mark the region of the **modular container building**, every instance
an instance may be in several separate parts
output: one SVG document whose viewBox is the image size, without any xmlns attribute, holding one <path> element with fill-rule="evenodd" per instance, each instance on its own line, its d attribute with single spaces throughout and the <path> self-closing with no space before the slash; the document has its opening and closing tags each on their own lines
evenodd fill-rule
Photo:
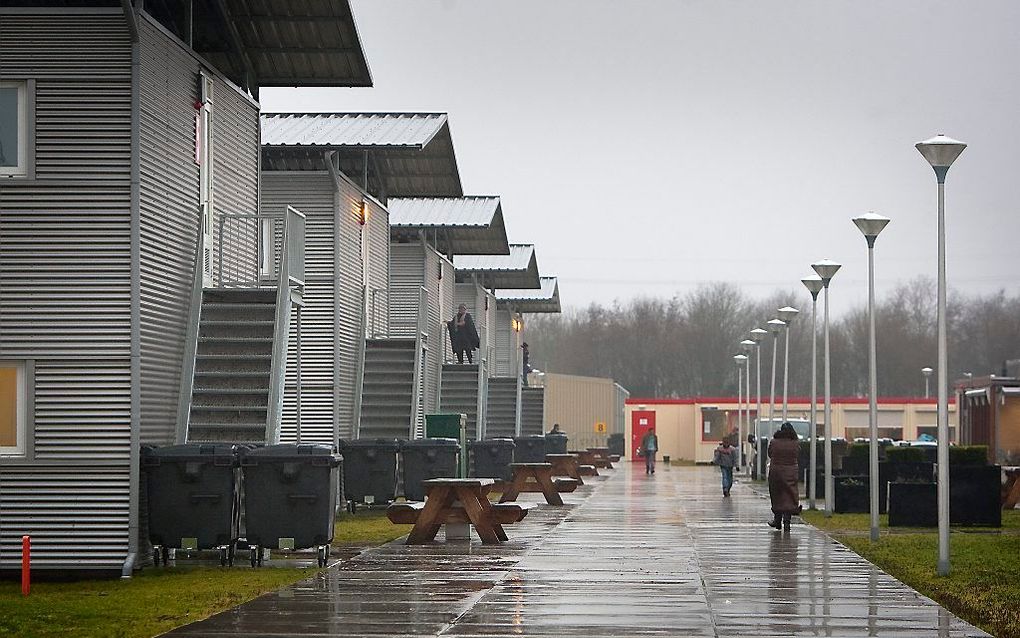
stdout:
<svg viewBox="0 0 1020 638">
<path fill-rule="evenodd" d="M 182 371 L 187 369 L 189 335 L 195 335 L 195 290 L 218 286 L 222 273 L 252 261 L 259 249 L 252 236 L 222 236 L 224 218 L 257 214 L 259 193 L 258 86 L 367 85 L 372 84 L 347 1 L 314 8 L 263 6 L 255 16 L 247 2 L 194 0 L 189 22 L 174 4 L 99 0 L 87 4 L 13 0 L 0 7 L 0 98 L 16 107 L 0 111 L 17 159 L 0 162 L 0 396 L 13 399 L 0 417 L 0 571 L 19 569 L 21 535 L 33 536 L 33 568 L 130 574 L 146 545 L 139 470 L 140 445 L 172 443 L 179 435 Z M 313 41 L 321 55 L 310 56 L 296 52 Z"/>
<path fill-rule="evenodd" d="M 605 446 L 610 433 L 623 431 L 624 425 L 620 420 L 619 400 L 622 392 L 627 392 L 612 379 L 545 372 L 537 380 L 545 387 L 544 422 L 546 431 L 555 424 L 570 438 L 571 449 L 582 449 L 593 446 Z"/>
<path fill-rule="evenodd" d="M 989 462 L 1004 465 L 1020 465 L 1020 379 L 1013 377 L 989 376 L 959 380 L 956 385 L 956 395 L 959 408 L 960 439 L 963 444 L 989 446 Z"/>
</svg>

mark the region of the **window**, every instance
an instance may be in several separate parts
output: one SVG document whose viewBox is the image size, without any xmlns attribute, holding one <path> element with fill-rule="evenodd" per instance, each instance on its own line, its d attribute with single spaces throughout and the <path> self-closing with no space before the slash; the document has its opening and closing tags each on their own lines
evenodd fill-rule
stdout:
<svg viewBox="0 0 1020 638">
<path fill-rule="evenodd" d="M 731 437 L 732 440 L 736 440 L 738 430 L 736 418 L 736 411 L 723 410 L 713 407 L 706 407 L 701 409 L 702 421 L 702 441 L 720 441 L 725 437 Z"/>
<path fill-rule="evenodd" d="M 28 175 L 28 157 L 27 82 L 2 81 L 0 85 L 0 176 L 9 177 L 16 176 L 23 177 Z"/>
<path fill-rule="evenodd" d="M 26 400 L 25 383 L 25 369 L 23 365 L 14 363 L 0 361 L 0 455 L 23 455 L 25 451 L 25 404 Z"/>
</svg>

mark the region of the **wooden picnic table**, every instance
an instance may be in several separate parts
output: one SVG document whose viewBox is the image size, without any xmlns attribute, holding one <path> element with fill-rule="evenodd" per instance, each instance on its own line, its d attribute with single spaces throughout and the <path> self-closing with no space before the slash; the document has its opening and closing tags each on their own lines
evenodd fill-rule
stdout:
<svg viewBox="0 0 1020 638">
<path fill-rule="evenodd" d="M 580 474 L 579 464 L 577 455 L 569 454 L 546 454 L 546 461 L 552 465 L 553 476 L 563 476 L 575 479 L 582 486 L 584 482 Z"/>
<path fill-rule="evenodd" d="M 583 476 L 599 476 L 595 462 L 595 455 L 591 452 L 587 450 L 570 450 L 569 453 L 577 456 L 579 463 L 579 473 Z"/>
<path fill-rule="evenodd" d="M 484 544 L 497 544 L 508 539 L 502 526 L 523 520 L 530 506 L 515 503 L 503 504 L 492 504 L 487 497 L 495 481 L 487 478 L 457 479 L 453 478 L 438 478 L 423 481 L 426 497 L 426 502 L 393 503 L 387 510 L 387 516 L 392 523 L 414 524 L 407 539 L 406 544 L 427 544 L 433 541 L 441 527 L 448 524 L 471 524 Z"/>
<path fill-rule="evenodd" d="M 1020 467 L 1007 467 L 1002 469 L 1006 477 L 1006 482 L 1002 489 L 1002 497 L 1001 499 L 1002 509 L 1007 510 L 1014 509 L 1020 502 Z"/>
<path fill-rule="evenodd" d="M 563 502 L 559 492 L 571 492 L 575 490 L 578 484 L 575 479 L 562 477 L 553 477 L 553 465 L 549 463 L 515 463 L 511 465 L 513 476 L 512 480 L 504 490 L 500 499 L 500 503 L 515 501 L 520 493 L 529 492 L 542 492 L 548 504 L 562 506 Z"/>
<path fill-rule="evenodd" d="M 610 460 L 608 447 L 589 447 L 588 449 L 594 456 L 594 465 L 599 468 L 613 469 L 611 460 Z"/>
</svg>

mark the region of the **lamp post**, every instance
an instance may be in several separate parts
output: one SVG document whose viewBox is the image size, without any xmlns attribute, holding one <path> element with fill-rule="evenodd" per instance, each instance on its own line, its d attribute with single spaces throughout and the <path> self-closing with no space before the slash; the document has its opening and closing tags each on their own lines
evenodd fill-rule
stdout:
<svg viewBox="0 0 1020 638">
<path fill-rule="evenodd" d="M 745 433 L 741 435 L 740 449 L 740 461 L 742 467 L 745 463 L 745 458 L 743 450 L 746 442 L 746 433 L 750 431 L 751 427 L 750 410 L 751 406 L 750 373 L 750 357 L 756 345 L 754 340 L 746 339 L 740 342 L 743 353 L 748 356 L 745 359 L 745 400 L 746 404 L 745 408 L 745 418 L 746 422 Z"/>
<path fill-rule="evenodd" d="M 948 575 L 950 570 L 949 549 L 949 460 L 947 335 L 946 328 L 946 244 L 944 198 L 945 179 L 950 167 L 966 147 L 965 143 L 940 135 L 917 143 L 916 148 L 933 168 L 937 179 L 938 223 L 937 339 L 937 438 L 939 538 L 939 554 L 936 573 L 943 576 Z"/>
<path fill-rule="evenodd" d="M 790 325 L 799 313 L 798 309 L 788 306 L 778 309 L 778 316 L 786 325 L 784 331 L 785 350 L 784 355 L 783 382 L 783 393 L 782 416 L 783 423 L 787 421 L 788 407 L 788 383 L 789 361 L 789 333 Z"/>
<path fill-rule="evenodd" d="M 889 222 L 889 218 L 870 212 L 853 219 L 854 223 L 865 236 L 868 248 L 869 277 L 868 281 L 869 349 L 869 477 L 870 505 L 870 537 L 872 542 L 877 542 L 879 538 L 879 456 L 877 410 L 877 360 L 875 314 L 874 245 L 879 234 Z"/>
<path fill-rule="evenodd" d="M 925 367 L 920 370 L 924 379 L 925 387 L 924 399 L 930 398 L 929 385 L 929 381 L 934 369 L 930 367 Z"/>
<path fill-rule="evenodd" d="M 776 374 L 778 342 L 778 335 L 786 326 L 785 322 L 779 319 L 772 319 L 767 322 L 768 330 L 772 333 L 773 339 L 772 362 L 772 368 L 770 392 L 770 396 L 769 425 L 770 429 L 774 427 L 775 415 Z"/>
<path fill-rule="evenodd" d="M 757 477 L 757 472 L 758 468 L 761 464 L 760 460 L 762 452 L 762 441 L 757 430 L 759 430 L 758 423 L 761 417 L 761 367 L 760 354 L 761 342 L 768 333 L 766 330 L 756 327 L 749 332 L 749 338 L 755 343 L 756 365 L 756 410 L 754 422 L 754 444 L 756 451 L 754 476 Z"/>
<path fill-rule="evenodd" d="M 744 398 L 743 391 L 743 371 L 748 357 L 743 354 L 739 354 L 732 356 L 737 367 L 738 373 L 738 444 L 738 466 L 742 461 L 742 454 L 741 450 L 743 445 L 742 441 L 743 433 L 743 402 Z"/>
<path fill-rule="evenodd" d="M 816 325 L 817 297 L 823 286 L 821 278 L 817 275 L 812 275 L 801 280 L 812 296 L 812 327 L 810 401 L 810 439 L 808 487 L 809 493 L 809 509 L 815 510 L 815 505 L 817 473 L 817 445 L 816 441 L 817 399 L 817 330 Z"/>
<path fill-rule="evenodd" d="M 812 268 L 821 279 L 824 293 L 823 328 L 824 354 L 823 358 L 824 376 L 823 384 L 824 390 L 824 434 L 825 494 L 825 515 L 831 518 L 834 503 L 832 471 L 832 426 L 831 403 L 829 319 L 829 287 L 832 278 L 842 266 L 828 258 L 812 264 Z"/>
</svg>

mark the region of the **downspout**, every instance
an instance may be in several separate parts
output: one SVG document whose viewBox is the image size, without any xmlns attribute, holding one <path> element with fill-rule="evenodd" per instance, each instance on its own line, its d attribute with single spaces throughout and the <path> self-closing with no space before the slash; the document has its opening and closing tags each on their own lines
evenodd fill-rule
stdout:
<svg viewBox="0 0 1020 638">
<path fill-rule="evenodd" d="M 140 250 L 139 246 L 140 230 L 140 72 L 140 49 L 138 27 L 134 9 L 129 0 L 122 0 L 126 23 L 131 37 L 131 79 L 132 87 L 131 124 L 131 178 L 130 195 L 131 201 L 130 246 L 131 272 L 130 295 L 130 372 L 131 382 L 130 401 L 131 405 L 129 459 L 129 491 L 128 550 L 121 568 L 121 578 L 130 578 L 134 570 L 138 554 L 140 526 L 140 398 Z"/>
</svg>

